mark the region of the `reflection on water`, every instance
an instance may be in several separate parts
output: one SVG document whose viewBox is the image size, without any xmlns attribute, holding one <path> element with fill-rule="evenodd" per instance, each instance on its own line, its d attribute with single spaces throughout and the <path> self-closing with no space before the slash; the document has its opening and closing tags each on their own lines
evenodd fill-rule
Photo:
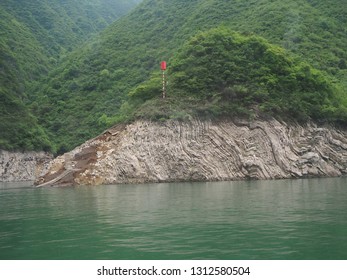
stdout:
<svg viewBox="0 0 347 280">
<path fill-rule="evenodd" d="M 198 183 L 183 183 L 62 188 L 46 188 L 38 189 L 25 184 L 0 184 L 0 259 L 347 259 L 347 205 L 346 178 L 324 179 Z"/>
</svg>

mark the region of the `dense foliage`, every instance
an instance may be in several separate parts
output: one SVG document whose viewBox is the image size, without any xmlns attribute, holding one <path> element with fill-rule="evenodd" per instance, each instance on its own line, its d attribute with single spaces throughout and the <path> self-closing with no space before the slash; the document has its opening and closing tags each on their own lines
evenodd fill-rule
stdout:
<svg viewBox="0 0 347 280">
<path fill-rule="evenodd" d="M 200 33 L 189 41 L 170 62 L 168 94 L 167 100 L 161 100 L 161 82 L 158 74 L 129 93 L 129 101 L 122 106 L 118 119 L 142 117 L 158 119 L 165 118 L 186 118 L 197 115 L 213 117 L 243 115 L 250 117 L 259 114 L 269 114 L 288 119 L 307 120 L 311 118 L 319 121 L 334 120 L 347 120 L 347 111 L 336 94 L 337 90 L 330 80 L 320 71 L 313 68 L 307 63 L 296 59 L 282 48 L 270 44 L 259 36 L 244 36 L 224 28 L 217 28 L 209 31 Z"/>
<path fill-rule="evenodd" d="M 46 75 L 67 53 L 78 46 L 93 34 L 104 28 L 114 20 L 135 5 L 139 1 L 117 0 L 97 0 L 93 1 L 85 0 L 37 0 L 33 1 L 15 0 L 1 0 L 0 5 L 0 97 L 1 101 L 0 108 L 1 127 L 0 132 L 0 149 L 47 149 L 48 141 L 44 131 L 38 124 L 36 119 L 29 111 L 25 104 L 30 94 L 30 89 L 41 77 Z"/>
<path fill-rule="evenodd" d="M 88 1 L 45 0 L 25 1 L 3 0 L 0 5 L 7 17 L 3 24 L 16 20 L 20 28 L 16 35 L 10 29 L 13 24 L 0 31 L 15 36 L 25 37 L 28 44 L 17 44 L 23 39 L 12 39 L 10 44 L 0 37 L 1 49 L 6 49 L 6 53 L 0 53 L 0 58 L 8 64 L 0 64 L 0 76 L 11 83 L 35 79 L 36 83 L 30 83 L 29 91 L 20 86 L 12 87 L 19 89 L 19 101 L 29 99 L 31 111 L 47 131 L 57 151 L 63 152 L 96 135 L 113 123 L 133 117 L 159 116 L 162 111 L 171 112 L 162 117 L 184 117 L 199 111 L 213 115 L 228 114 L 253 114 L 256 110 L 267 113 L 296 116 L 302 119 L 313 118 L 321 120 L 345 121 L 347 101 L 347 29 L 347 6 L 345 0 L 229 0 L 145 0 L 129 14 L 118 20 L 88 44 L 67 55 L 69 48 L 80 44 L 82 38 L 104 26 L 105 10 L 99 13 L 104 15 L 95 20 L 100 3 L 117 2 L 110 0 Z M 199 34 L 193 41 L 188 41 L 200 31 L 206 31 L 221 26 L 247 36 L 233 35 L 235 42 L 240 40 L 239 48 L 230 50 L 218 41 L 213 43 L 221 47 L 219 54 L 204 53 L 206 41 L 198 38 L 205 35 L 212 40 L 208 32 Z M 169 61 L 170 75 L 169 86 L 173 93 L 181 98 L 169 98 L 165 101 L 154 98 L 161 74 L 155 72 L 161 60 Z M 209 67 L 222 76 L 215 76 L 204 68 L 215 56 L 232 61 L 237 65 L 221 65 L 217 60 Z M 34 73 L 43 74 L 55 64 L 54 68 L 46 78 L 38 83 Z M 31 53 L 29 63 L 19 58 L 19 48 L 23 54 Z M 189 55 L 195 56 L 195 73 L 188 71 L 191 61 Z M 37 11 L 38 3 L 46 3 L 42 7 L 43 18 Z M 25 5 L 26 9 L 8 9 L 14 5 Z M 252 60 L 253 68 L 246 63 L 253 56 L 260 59 Z M 196 51 L 188 46 L 196 39 Z M 45 34 L 52 35 L 54 40 L 45 40 Z M 51 17 L 53 9 L 58 9 L 55 17 Z M 273 58 L 276 68 L 270 63 Z M 26 23 L 17 19 L 25 18 Z"/>
<path fill-rule="evenodd" d="M 177 76 L 169 83 L 175 83 L 181 92 L 189 90 L 189 84 L 178 85 L 180 62 L 172 58 L 182 45 L 199 31 L 204 31 L 222 25 L 243 34 L 256 34 L 265 38 L 271 43 L 282 47 L 303 61 L 301 64 L 290 60 L 288 69 L 282 69 L 283 73 L 277 77 L 279 81 L 271 80 L 274 70 L 269 67 L 269 61 L 263 61 L 270 69 L 257 69 L 251 73 L 253 78 L 259 74 L 264 81 L 257 80 L 252 84 L 250 79 L 238 77 L 240 82 L 236 84 L 231 83 L 232 76 L 221 84 L 222 90 L 212 92 L 208 80 L 201 80 L 191 88 L 197 91 L 210 92 L 209 101 L 227 97 L 227 91 L 237 92 L 252 91 L 252 100 L 241 100 L 239 94 L 239 111 L 244 111 L 242 105 L 248 107 L 257 100 L 263 101 L 262 110 L 274 113 L 278 111 L 294 114 L 290 107 L 300 111 L 300 118 L 310 117 L 323 119 L 329 114 L 329 119 L 341 119 L 344 115 L 344 106 L 337 108 L 331 96 L 333 87 L 335 97 L 340 94 L 339 103 L 346 105 L 347 62 L 347 43 L 346 24 L 347 12 L 345 0 L 292 0 L 288 1 L 272 0 L 243 1 L 239 0 L 226 1 L 220 0 L 146 0 L 131 13 L 115 23 L 92 42 L 69 57 L 36 89 L 34 101 L 40 121 L 51 133 L 61 150 L 69 149 L 91 137 L 95 136 L 112 123 L 128 117 L 126 112 L 132 112 L 135 99 L 130 100 L 136 86 L 149 79 L 146 83 L 141 85 L 143 91 L 151 96 L 150 89 L 157 83 L 150 79 L 151 73 L 157 69 L 161 60 L 168 60 L 175 69 L 170 69 Z M 280 96 L 281 87 L 286 89 L 285 93 L 289 94 L 290 78 L 286 80 L 285 75 L 288 71 L 296 77 L 302 76 L 303 81 L 309 82 L 309 74 L 316 80 L 322 80 L 322 88 L 328 80 L 329 87 L 321 91 L 318 84 L 308 85 L 298 83 L 290 94 L 294 102 L 305 102 L 301 104 L 288 103 L 287 109 Z M 312 95 L 317 90 L 330 101 L 311 100 Z M 178 100 L 171 107 L 178 107 L 176 115 L 180 115 L 187 103 L 177 104 Z M 161 105 L 156 104 L 153 98 L 145 102 L 153 103 L 153 109 L 160 111 Z M 143 106 L 136 114 L 143 117 L 148 113 Z M 298 94 L 303 91 L 307 93 L 305 99 L 299 99 Z M 266 85 L 254 91 L 255 85 L 262 82 Z M 284 51 L 271 45 L 273 53 Z M 270 57 L 269 59 L 285 58 L 286 54 Z M 258 67 L 263 63 L 258 59 L 254 66 Z M 212 75 L 199 68 L 203 75 Z M 261 48 L 265 43 L 259 44 L 253 46 Z M 202 59 L 199 67 L 204 68 Z M 190 106 L 187 110 L 197 111 Z M 187 61 L 181 61 L 183 67 Z M 194 107 L 194 101 L 189 105 Z M 319 112 L 314 113 L 319 106 Z M 248 47 L 252 47 L 251 40 Z M 174 102 L 167 99 L 167 103 Z"/>
<path fill-rule="evenodd" d="M 8 150 L 38 150 L 51 151 L 51 144 L 45 132 L 37 123 L 36 118 L 29 113 L 27 109 L 21 101 L 13 96 L 9 93 L 3 90 L 0 90 L 0 148 Z"/>
<path fill-rule="evenodd" d="M 61 55 L 77 46 L 107 26 L 120 16 L 124 14 L 140 0 L 92 0 L 36 0 L 32 1 L 22 0 L 2 0 L 0 6 L 15 19 L 25 26 L 43 47 L 45 52 L 54 58 Z M 4 29 L 12 26 L 10 21 L 7 25 L 3 25 Z"/>
</svg>

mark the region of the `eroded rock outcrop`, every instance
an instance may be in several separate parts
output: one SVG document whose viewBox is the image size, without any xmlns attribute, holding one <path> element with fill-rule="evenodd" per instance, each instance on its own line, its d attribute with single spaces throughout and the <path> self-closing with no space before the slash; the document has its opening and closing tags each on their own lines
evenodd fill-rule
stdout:
<svg viewBox="0 0 347 280">
<path fill-rule="evenodd" d="M 347 131 L 328 127 L 319 127 L 311 122 L 305 125 L 283 123 L 272 119 L 249 122 L 245 121 L 221 121 L 217 122 L 194 120 L 188 122 L 168 121 L 163 123 L 144 121 L 138 121 L 132 124 L 113 127 L 97 137 L 85 143 L 71 152 L 57 158 L 50 163 L 48 170 L 38 178 L 36 183 L 40 185 L 58 185 L 85 184 L 89 185 L 129 183 L 185 181 L 204 181 L 249 179 L 267 179 L 313 177 L 324 176 L 340 176 L 347 173 Z"/>
<path fill-rule="evenodd" d="M 48 163 L 54 158 L 50 154 L 42 152 L 12 152 L 0 150 L 0 181 L 4 182 L 25 181 L 33 181 L 44 171 Z"/>
</svg>

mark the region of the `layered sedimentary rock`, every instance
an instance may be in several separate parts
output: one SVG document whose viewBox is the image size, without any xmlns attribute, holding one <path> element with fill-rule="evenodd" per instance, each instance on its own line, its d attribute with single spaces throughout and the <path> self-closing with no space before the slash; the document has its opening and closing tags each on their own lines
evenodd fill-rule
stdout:
<svg viewBox="0 0 347 280">
<path fill-rule="evenodd" d="M 42 152 L 11 152 L 0 150 L 0 181 L 10 182 L 13 181 L 34 181 L 37 176 L 44 171 L 45 167 L 47 166 L 48 162 L 52 160 L 52 155 Z"/>
<path fill-rule="evenodd" d="M 106 131 L 101 135 L 85 143 L 74 150 L 59 157 L 50 163 L 48 170 L 39 177 L 36 183 L 41 186 L 54 185 L 68 185 L 85 184 L 89 185 L 129 183 L 188 181 L 207 181 L 253 179 L 268 179 L 337 176 L 347 174 L 347 131 L 338 129 L 328 126 L 320 127 L 313 123 L 302 124 L 281 122 L 274 119 L 253 121 L 231 120 L 214 122 L 210 121 L 202 121 L 197 119 L 187 122 L 171 121 L 161 122 L 137 121 L 131 124 L 114 127 Z"/>
</svg>

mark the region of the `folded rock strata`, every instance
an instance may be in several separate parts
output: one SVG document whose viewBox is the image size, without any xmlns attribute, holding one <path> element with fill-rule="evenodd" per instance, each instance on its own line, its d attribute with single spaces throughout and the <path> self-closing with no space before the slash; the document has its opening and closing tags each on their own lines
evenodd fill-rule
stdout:
<svg viewBox="0 0 347 280">
<path fill-rule="evenodd" d="M 257 120 L 250 122 L 242 120 L 229 120 L 214 122 L 195 119 L 188 122 L 170 121 L 163 122 L 137 121 L 131 124 L 115 126 L 94 139 L 90 140 L 68 153 L 55 159 L 49 164 L 48 171 L 43 173 L 37 180 L 36 184 L 41 186 L 54 185 L 91 185 L 129 183 L 162 182 L 185 181 L 209 181 L 255 179 L 269 179 L 338 176 L 345 175 L 347 171 L 347 131 L 338 129 L 328 126 L 320 127 L 313 123 L 302 125 L 295 123 L 290 124 L 273 119 L 267 120 Z"/>
</svg>

